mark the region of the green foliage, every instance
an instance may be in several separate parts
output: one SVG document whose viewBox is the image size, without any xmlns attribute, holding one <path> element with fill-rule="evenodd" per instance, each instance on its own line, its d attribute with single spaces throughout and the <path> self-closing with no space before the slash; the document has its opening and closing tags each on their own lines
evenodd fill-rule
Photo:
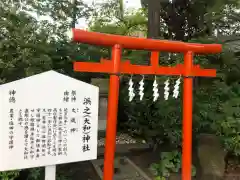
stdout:
<svg viewBox="0 0 240 180">
<path fill-rule="evenodd" d="M 72 71 L 72 63 L 75 59 L 79 60 L 80 55 L 81 60 L 100 59 L 100 51 L 96 48 L 92 48 L 91 46 L 81 45 L 70 43 L 65 33 L 71 25 L 66 23 L 64 26 L 56 28 L 56 24 L 52 23 L 51 20 L 40 21 L 30 14 L 24 11 L 15 11 L 11 10 L 10 5 L 2 6 L 0 5 L 0 83 L 8 82 L 52 69 L 71 76 L 82 79 L 86 79 L 86 75 L 81 75 Z M 39 6 L 34 6 L 35 10 Z M 59 17 L 60 21 L 64 20 Z M 43 13 L 43 9 L 39 10 Z M 17 3 L 15 6 L 18 7 Z"/>
<path fill-rule="evenodd" d="M 48 49 L 53 49 L 48 42 L 48 36 L 46 32 L 42 30 L 38 30 L 35 19 L 24 13 L 17 14 L 13 12 L 3 11 L 6 13 L 0 12 L 4 15 L 0 19 L 0 25 L 5 28 L 2 29 L 0 37 L 0 62 L 1 82 L 11 81 L 25 76 L 29 76 L 35 73 L 38 73 L 44 70 L 47 70 L 51 68 L 51 59 L 48 53 Z M 35 32 L 40 31 L 37 33 Z"/>
<path fill-rule="evenodd" d="M 240 100 L 240 92 L 239 90 L 240 86 L 238 82 L 235 83 L 230 86 L 227 85 L 223 82 L 216 81 L 213 85 L 212 90 L 212 95 L 213 96 L 209 97 L 209 93 L 210 89 L 205 88 L 198 91 L 197 96 L 198 100 L 201 99 L 201 103 L 196 103 L 196 109 L 200 112 L 198 116 L 195 116 L 198 123 L 199 132 L 203 132 L 214 133 L 222 137 L 222 140 L 225 146 L 226 150 L 236 155 L 240 155 L 240 138 L 239 134 L 240 130 L 240 125 L 239 116 L 240 108 L 239 104 Z"/>
<path fill-rule="evenodd" d="M 5 172 L 0 172 L 0 179 L 3 180 L 13 180 L 19 176 L 20 171 L 7 171 Z"/>
<path fill-rule="evenodd" d="M 178 151 L 172 151 L 170 152 L 163 152 L 161 153 L 161 157 L 159 161 L 159 163 L 155 163 L 151 165 L 151 169 L 154 174 L 156 177 L 156 179 L 160 179 L 161 180 L 170 177 L 171 173 L 176 173 L 180 172 L 181 166 L 181 153 Z M 195 176 L 196 174 L 196 169 L 193 165 L 192 167 L 192 176 Z"/>
<path fill-rule="evenodd" d="M 33 169 L 29 169 L 29 171 L 28 175 L 27 180 L 36 180 L 43 179 L 44 175 L 44 168 L 31 168 Z M 70 180 L 70 178 L 65 174 L 60 171 L 57 171 L 56 174 L 56 180 Z"/>
<path fill-rule="evenodd" d="M 239 87 L 240 89 L 239 76 L 240 70 L 239 57 L 235 54 L 226 49 L 225 49 L 221 56 L 215 57 L 217 56 L 208 57 L 208 61 L 211 61 L 212 67 L 217 68 L 218 72 L 218 78 L 213 81 L 203 80 L 200 83 L 202 84 L 198 87 L 198 91 L 195 92 L 194 111 L 194 126 L 196 127 L 196 131 L 199 133 L 203 132 L 216 134 L 221 137 L 224 145 L 227 151 L 232 153 L 236 155 L 240 155 L 240 146 L 239 134 L 240 128 L 239 113 L 240 109 L 239 102 L 240 98 Z M 198 57 L 198 62 L 204 62 L 203 57 Z"/>
<path fill-rule="evenodd" d="M 39 180 L 41 176 L 42 172 L 43 174 L 43 169 L 41 168 L 33 168 L 29 169 L 29 174 L 27 180 Z"/>
<path fill-rule="evenodd" d="M 91 21 L 90 22 L 90 30 L 100 32 L 113 34 L 126 35 L 130 35 L 137 36 L 136 32 L 140 32 L 146 35 L 147 28 L 146 23 L 147 25 L 147 20 L 145 12 L 143 10 L 131 11 L 124 9 L 123 9 L 121 1 L 118 3 L 112 0 L 107 1 L 109 2 L 103 3 L 96 8 L 93 14 L 94 15 Z"/>
</svg>

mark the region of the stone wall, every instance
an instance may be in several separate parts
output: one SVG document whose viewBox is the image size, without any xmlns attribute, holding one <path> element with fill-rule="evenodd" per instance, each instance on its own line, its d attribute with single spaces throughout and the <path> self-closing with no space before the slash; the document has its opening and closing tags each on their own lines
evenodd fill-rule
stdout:
<svg viewBox="0 0 240 180">
<path fill-rule="evenodd" d="M 91 80 L 91 84 L 99 87 L 99 113 L 98 130 L 101 131 L 105 131 L 106 129 L 107 114 L 108 100 L 108 95 L 109 83 L 109 79 L 106 79 L 94 78 Z"/>
</svg>

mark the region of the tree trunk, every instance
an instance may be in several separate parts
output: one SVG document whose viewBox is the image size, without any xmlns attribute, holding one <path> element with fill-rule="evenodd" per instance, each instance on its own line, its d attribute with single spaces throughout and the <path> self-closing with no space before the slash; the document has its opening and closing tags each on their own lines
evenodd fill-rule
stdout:
<svg viewBox="0 0 240 180">
<path fill-rule="evenodd" d="M 150 0 L 148 4 L 148 29 L 147 38 L 158 39 L 160 34 L 160 11 L 161 5 L 159 0 Z M 150 53 L 149 53 L 146 58 L 147 60 L 145 64 L 150 64 Z"/>
<path fill-rule="evenodd" d="M 161 5 L 159 0 L 149 0 L 148 7 L 148 31 L 147 38 L 156 39 L 158 39 L 160 35 L 160 11 Z M 155 139 L 153 137 L 152 142 L 153 140 L 153 144 L 150 145 L 150 149 L 151 147 L 153 151 L 155 151 L 157 147 L 157 143 Z M 151 53 L 150 54 L 149 52 L 147 60 L 148 59 L 146 64 L 150 65 L 150 61 Z"/>
<path fill-rule="evenodd" d="M 74 28 L 75 28 L 76 22 L 77 21 L 76 18 L 77 14 L 76 16 L 77 12 L 77 0 L 73 0 L 73 8 L 72 21 L 71 27 Z"/>
<path fill-rule="evenodd" d="M 160 11 L 161 5 L 159 0 L 150 0 L 148 4 L 148 38 L 152 38 L 155 39 L 159 38 L 160 30 Z"/>
</svg>

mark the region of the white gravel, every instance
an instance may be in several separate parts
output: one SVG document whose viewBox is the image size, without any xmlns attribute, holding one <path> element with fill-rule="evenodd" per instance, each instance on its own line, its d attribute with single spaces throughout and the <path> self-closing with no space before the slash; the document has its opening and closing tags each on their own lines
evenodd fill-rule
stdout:
<svg viewBox="0 0 240 180">
<path fill-rule="evenodd" d="M 137 142 L 138 141 L 126 134 L 120 134 L 120 135 L 116 137 L 116 144 L 136 144 Z M 105 138 L 102 138 L 98 140 L 98 146 L 100 147 L 105 145 Z"/>
</svg>

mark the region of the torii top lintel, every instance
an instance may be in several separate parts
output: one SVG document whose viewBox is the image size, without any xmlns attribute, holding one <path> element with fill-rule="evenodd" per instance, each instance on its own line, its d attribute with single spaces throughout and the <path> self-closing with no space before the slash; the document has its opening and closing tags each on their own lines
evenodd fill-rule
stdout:
<svg viewBox="0 0 240 180">
<path fill-rule="evenodd" d="M 222 50 L 222 45 L 216 44 L 205 44 L 187 43 L 175 41 L 159 40 L 148 39 L 144 38 L 140 38 L 125 36 L 116 35 L 100 33 L 96 32 L 89 32 L 84 30 L 76 29 L 72 29 L 72 37 L 73 41 L 95 45 L 105 46 L 110 47 L 114 47 L 116 44 L 122 48 L 128 49 L 145 50 L 152 51 L 151 58 L 151 66 L 135 65 L 130 64 L 130 61 L 121 61 L 118 72 L 113 71 L 114 62 L 108 60 L 102 59 L 100 63 L 80 62 L 74 62 L 74 71 L 87 72 L 112 73 L 132 74 L 167 75 L 201 76 L 216 77 L 216 70 L 210 69 L 201 69 L 199 65 L 193 65 L 190 73 L 189 69 L 186 73 L 186 69 L 183 64 L 179 64 L 174 67 L 167 67 L 159 66 L 159 51 L 175 52 L 187 54 L 188 52 L 200 54 L 215 53 L 220 53 Z"/>
<path fill-rule="evenodd" d="M 86 43 L 94 45 L 107 46 L 111 46 L 111 47 L 117 44 L 121 45 L 123 47 L 121 48 L 130 49 L 142 50 L 157 51 L 163 51 L 181 53 L 190 51 L 194 53 L 204 54 L 215 53 L 220 53 L 222 50 L 222 46 L 218 44 L 204 44 L 190 43 L 186 43 L 178 41 L 160 40 L 149 39 L 143 38 L 138 38 L 134 37 L 124 36 L 109 34 L 94 32 L 90 32 L 83 30 L 78 29 L 74 29 L 72 30 L 73 36 L 73 41 L 78 42 Z"/>
</svg>

